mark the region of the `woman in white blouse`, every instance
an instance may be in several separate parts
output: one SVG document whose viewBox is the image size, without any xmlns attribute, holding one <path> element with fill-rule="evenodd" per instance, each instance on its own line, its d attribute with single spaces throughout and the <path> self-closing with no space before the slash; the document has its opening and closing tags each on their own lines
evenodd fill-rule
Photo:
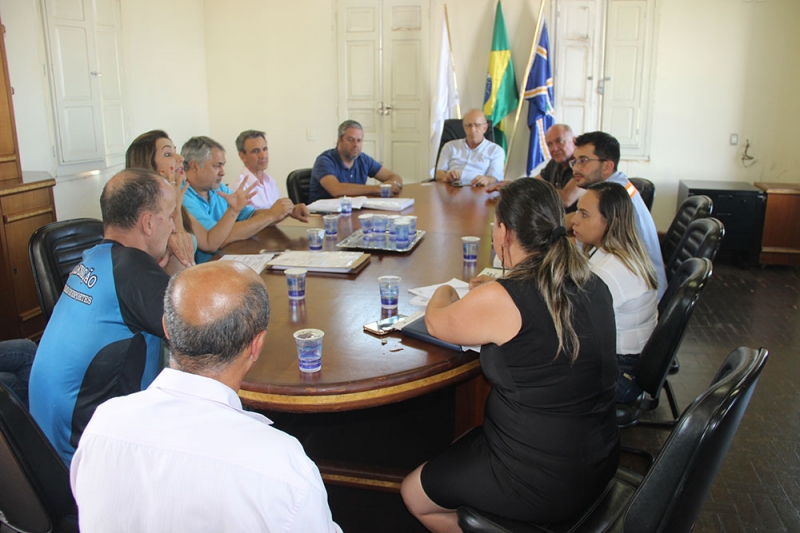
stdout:
<svg viewBox="0 0 800 533">
<path fill-rule="evenodd" d="M 639 356 L 657 323 L 657 281 L 655 269 L 638 235 L 634 222 L 633 205 L 625 188 L 615 183 L 601 182 L 589 187 L 579 201 L 573 228 L 576 238 L 589 258 L 590 267 L 607 285 L 612 295 L 616 321 L 617 357 L 619 372 L 616 395 L 617 402 L 632 402 L 643 392 L 635 383 L 635 372 Z"/>
</svg>

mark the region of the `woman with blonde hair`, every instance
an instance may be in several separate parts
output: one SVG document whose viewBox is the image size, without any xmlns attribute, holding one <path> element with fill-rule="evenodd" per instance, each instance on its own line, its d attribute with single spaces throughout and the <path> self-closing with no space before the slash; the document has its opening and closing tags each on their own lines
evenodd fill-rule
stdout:
<svg viewBox="0 0 800 533">
<path fill-rule="evenodd" d="M 225 214 L 211 230 L 207 230 L 181 205 L 187 186 L 183 158 L 165 131 L 153 130 L 136 137 L 126 152 L 126 168 L 141 168 L 154 170 L 162 175 L 175 187 L 178 207 L 173 217 L 176 231 L 184 230 L 192 235 L 195 248 L 214 254 L 229 235 L 240 211 L 247 205 L 249 198 L 255 194 L 254 186 L 240 187 L 229 196 L 219 190 L 219 194 L 225 198 L 228 203 L 228 208 Z"/>
<path fill-rule="evenodd" d="M 608 181 L 591 185 L 578 203 L 578 210 L 574 218 L 573 231 L 589 261 L 592 271 L 606 283 L 612 295 L 616 325 L 616 349 L 619 372 L 616 396 L 617 402 L 633 402 L 642 392 L 635 382 L 635 370 L 642 350 L 656 325 L 657 319 L 657 281 L 655 268 L 638 236 L 634 220 L 634 208 L 628 193 L 623 186 Z"/>
<path fill-rule="evenodd" d="M 404 481 L 400 491 L 409 510 L 431 531 L 459 531 L 455 509 L 466 504 L 500 516 L 537 523 L 552 523 L 572 518 L 596 499 L 616 471 L 619 457 L 619 441 L 614 408 L 614 388 L 616 377 L 613 308 L 608 288 L 590 271 L 586 257 L 567 239 L 562 202 L 553 186 L 539 179 L 519 179 L 503 188 L 495 211 L 494 248 L 508 272 L 505 278 L 477 286 L 461 300 L 450 286 L 439 287 L 430 301 L 425 318 L 429 333 L 443 340 L 464 345 L 481 345 L 480 362 L 484 374 L 493 386 L 486 401 L 484 423 L 455 442 L 450 448 L 413 471 Z"/>
</svg>

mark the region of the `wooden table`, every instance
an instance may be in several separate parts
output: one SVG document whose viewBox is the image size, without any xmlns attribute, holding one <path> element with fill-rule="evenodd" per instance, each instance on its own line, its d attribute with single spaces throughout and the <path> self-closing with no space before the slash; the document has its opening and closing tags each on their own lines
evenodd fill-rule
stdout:
<svg viewBox="0 0 800 533">
<path fill-rule="evenodd" d="M 271 314 L 263 351 L 259 360 L 247 376 L 239 393 L 245 405 L 261 410 L 303 413 L 344 411 L 383 405 L 411 398 L 455 384 L 457 408 L 454 435 L 482 422 L 483 405 L 488 388 L 483 380 L 476 353 L 452 351 L 394 333 L 383 339 L 363 332 L 363 325 L 388 315 L 381 310 L 377 277 L 393 273 L 402 276 L 398 312 L 408 315 L 423 308 L 410 306 L 408 289 L 444 282 L 454 277 L 467 280 L 491 264 L 491 231 L 497 194 L 487 194 L 483 188 L 457 188 L 440 183 L 405 185 L 401 196 L 415 198 L 415 205 L 399 214 L 417 216 L 417 228 L 427 233 L 415 249 L 408 253 L 375 252 L 364 269 L 353 275 L 308 273 L 305 300 L 298 305 L 289 302 L 284 274 L 267 270 L 263 275 L 270 296 Z M 313 216 L 308 225 L 290 220 L 264 230 L 254 237 L 228 246 L 224 253 L 254 253 L 260 250 L 307 249 L 306 228 L 323 226 L 321 216 Z M 293 332 L 303 328 L 317 328 L 324 331 L 322 371 L 312 374 L 299 372 Z M 359 228 L 357 215 L 381 211 L 363 210 L 339 218 L 339 235 L 335 242 L 326 239 L 324 250 L 338 250 L 334 244 Z M 481 238 L 477 264 L 467 267 L 461 256 L 461 236 L 474 235 Z"/>
<path fill-rule="evenodd" d="M 767 198 L 759 262 L 765 264 L 800 265 L 800 234 L 797 230 L 800 220 L 800 184 L 792 183 L 757 182 L 753 185 L 767 193 Z"/>
</svg>

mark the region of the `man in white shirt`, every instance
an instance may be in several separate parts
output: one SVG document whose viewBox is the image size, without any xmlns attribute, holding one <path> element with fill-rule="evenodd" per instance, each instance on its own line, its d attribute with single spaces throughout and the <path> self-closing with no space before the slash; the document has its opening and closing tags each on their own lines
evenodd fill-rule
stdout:
<svg viewBox="0 0 800 533">
<path fill-rule="evenodd" d="M 170 364 L 145 391 L 106 402 L 98 408 L 84 432 L 71 465 L 71 484 L 79 510 L 81 532 L 174 531 L 210 532 L 225 531 L 292 532 L 342 532 L 332 520 L 322 479 L 315 464 L 306 456 L 300 443 L 293 437 L 271 427 L 271 421 L 259 414 L 243 411 L 237 392 L 243 379 L 261 353 L 269 317 L 268 295 L 262 280 L 249 267 L 228 261 L 217 261 L 190 268 L 170 281 L 164 301 L 164 327 L 171 346 Z"/>
<path fill-rule="evenodd" d="M 239 156 L 245 166 L 238 175 L 237 188 L 243 182 L 249 185 L 255 182 L 255 194 L 248 203 L 257 209 L 270 209 L 281 197 L 278 186 L 274 179 L 266 173 L 269 163 L 269 150 L 265 132 L 256 130 L 246 130 L 239 134 L 235 142 Z M 308 214 L 304 204 L 297 204 L 293 207 L 291 217 L 301 219 Z"/>
<path fill-rule="evenodd" d="M 467 138 L 454 140 L 447 143 L 442 149 L 435 174 L 435 180 L 451 183 L 456 181 L 474 186 L 492 186 L 503 180 L 503 175 L 505 156 L 503 148 L 483 137 L 489 126 L 485 116 L 481 110 L 474 109 L 464 114 L 463 123 Z"/>
</svg>

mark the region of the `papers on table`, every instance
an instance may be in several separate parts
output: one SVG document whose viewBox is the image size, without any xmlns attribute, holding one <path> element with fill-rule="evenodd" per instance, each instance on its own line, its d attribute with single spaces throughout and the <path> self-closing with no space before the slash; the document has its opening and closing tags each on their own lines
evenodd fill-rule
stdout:
<svg viewBox="0 0 800 533">
<path fill-rule="evenodd" d="M 309 251 L 288 251 L 274 257 L 268 264 L 271 268 L 282 270 L 290 268 L 302 268 L 314 272 L 350 273 L 360 269 L 369 259 L 370 255 L 360 252 L 331 252 Z"/>
<path fill-rule="evenodd" d="M 320 199 L 308 205 L 307 207 L 311 212 L 324 213 L 340 213 L 340 198 L 334 198 L 332 199 Z M 352 209 L 361 209 L 367 200 L 367 196 L 360 196 L 356 197 L 352 197 Z"/>
<path fill-rule="evenodd" d="M 478 274 L 479 276 L 483 275 L 490 276 L 496 279 L 502 278 L 504 272 L 502 268 L 496 268 L 486 267 Z"/>
<path fill-rule="evenodd" d="M 368 198 L 363 205 L 364 208 L 380 210 L 395 211 L 401 211 L 415 204 L 413 198 Z"/>
<path fill-rule="evenodd" d="M 469 287 L 468 283 L 453 277 L 449 282 L 428 286 L 408 290 L 415 297 L 411 299 L 410 298 L 409 303 L 416 306 L 426 306 L 436 289 L 443 285 L 449 285 L 455 289 L 461 299 L 469 292 Z"/>
<path fill-rule="evenodd" d="M 276 254 L 270 253 L 265 254 L 249 254 L 245 255 L 227 254 L 222 257 L 221 260 L 231 260 L 239 262 L 250 267 L 259 275 L 266 267 L 269 262 L 274 256 Z"/>
</svg>

